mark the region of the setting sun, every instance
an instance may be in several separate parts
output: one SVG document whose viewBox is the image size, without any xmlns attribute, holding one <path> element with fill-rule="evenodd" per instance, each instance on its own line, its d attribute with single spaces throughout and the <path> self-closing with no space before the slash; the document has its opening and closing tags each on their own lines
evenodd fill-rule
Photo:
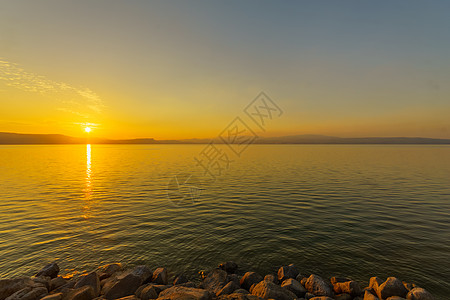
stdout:
<svg viewBox="0 0 450 300">
<path fill-rule="evenodd" d="M 84 128 L 85 132 L 89 133 L 90 131 L 91 133 L 91 128 L 90 127 L 86 127 Z"/>
</svg>

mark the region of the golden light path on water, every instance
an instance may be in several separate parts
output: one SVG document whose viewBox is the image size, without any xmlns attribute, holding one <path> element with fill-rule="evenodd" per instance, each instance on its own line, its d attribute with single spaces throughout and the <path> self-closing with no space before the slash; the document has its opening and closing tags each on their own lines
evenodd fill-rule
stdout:
<svg viewBox="0 0 450 300">
<path fill-rule="evenodd" d="M 92 173 L 91 166 L 91 145 L 87 143 L 86 148 L 86 172 L 85 179 L 84 198 L 83 213 L 82 217 L 86 219 L 90 218 L 91 203 L 92 193 L 92 186 L 91 177 Z"/>
</svg>

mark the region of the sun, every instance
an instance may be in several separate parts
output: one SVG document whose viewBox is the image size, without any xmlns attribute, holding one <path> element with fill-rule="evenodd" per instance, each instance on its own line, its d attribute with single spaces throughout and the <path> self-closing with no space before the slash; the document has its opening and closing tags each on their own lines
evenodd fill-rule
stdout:
<svg viewBox="0 0 450 300">
<path fill-rule="evenodd" d="M 91 128 L 90 127 L 86 127 L 85 126 L 84 131 L 88 133 L 91 132 Z"/>
</svg>

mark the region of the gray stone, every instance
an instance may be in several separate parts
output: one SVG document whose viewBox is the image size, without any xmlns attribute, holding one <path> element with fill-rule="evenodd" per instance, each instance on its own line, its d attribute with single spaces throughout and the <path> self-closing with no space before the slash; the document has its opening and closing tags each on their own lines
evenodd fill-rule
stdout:
<svg viewBox="0 0 450 300">
<path fill-rule="evenodd" d="M 419 287 L 415 287 L 407 294 L 406 299 L 411 300 L 434 300 L 433 296 L 427 291 L 424 289 Z"/>
<path fill-rule="evenodd" d="M 289 265 L 280 267 L 278 271 L 278 278 L 279 282 L 283 282 L 285 280 L 289 278 L 291 278 L 295 279 L 299 272 L 293 263 Z"/>
<path fill-rule="evenodd" d="M 66 284 L 67 282 L 67 280 L 60 276 L 58 276 L 50 280 L 50 285 L 49 290 L 52 291 Z"/>
<path fill-rule="evenodd" d="M 26 287 L 31 287 L 34 285 L 32 280 L 29 278 L 19 278 L 15 279 L 6 279 L 0 280 L 0 300 L 6 299 L 9 296 L 22 289 Z"/>
<path fill-rule="evenodd" d="M 218 297 L 222 295 L 226 295 L 231 294 L 236 290 L 240 289 L 240 287 L 236 282 L 232 281 L 230 281 L 220 290 L 216 293 L 217 298 Z"/>
<path fill-rule="evenodd" d="M 36 275 L 36 277 L 43 276 L 48 276 L 52 278 L 55 278 L 58 274 L 60 270 L 59 267 L 56 262 L 52 262 L 43 267 Z"/>
<path fill-rule="evenodd" d="M 186 300 L 190 299 L 203 300 L 208 300 L 212 299 L 212 295 L 208 291 L 201 289 L 191 288 L 179 286 L 173 286 L 173 287 L 166 289 L 160 293 L 158 299 L 161 300 Z"/>
<path fill-rule="evenodd" d="M 308 279 L 305 284 L 305 289 L 306 287 L 307 291 L 317 296 L 324 296 L 333 297 L 334 294 L 332 288 L 330 287 L 331 283 L 329 284 L 323 280 L 320 276 L 312 274 Z"/>
<path fill-rule="evenodd" d="M 262 281 L 263 279 L 263 277 L 259 274 L 255 272 L 246 272 L 240 281 L 240 286 L 245 289 L 250 290 L 250 287 L 254 284 L 256 284 Z"/>
<path fill-rule="evenodd" d="M 384 300 L 392 296 L 399 296 L 405 298 L 408 293 L 408 291 L 400 280 L 394 277 L 389 277 L 386 281 L 379 286 L 377 292 L 378 297 L 382 300 Z"/>
<path fill-rule="evenodd" d="M 266 299 L 270 299 L 271 298 L 279 300 L 292 300 L 297 298 L 297 296 L 293 293 L 287 289 L 284 288 L 269 281 L 260 281 L 252 290 L 252 294 L 259 297 Z"/>
<path fill-rule="evenodd" d="M 152 277 L 153 273 L 150 268 L 145 265 L 140 265 L 135 267 L 131 270 L 131 274 L 140 278 L 142 284 L 143 283 L 148 282 Z M 165 271 L 166 273 L 166 282 L 164 283 L 159 283 L 162 284 L 167 284 L 167 271 Z"/>
<path fill-rule="evenodd" d="M 202 284 L 204 288 L 211 292 L 211 293 L 215 295 L 216 294 L 227 284 L 227 272 L 223 270 L 219 269 L 214 269 L 207 275 Z"/>
<path fill-rule="evenodd" d="M 90 273 L 79 278 L 75 285 L 74 286 L 75 289 L 77 289 L 84 286 L 91 286 L 93 289 L 96 298 L 100 293 L 100 282 L 99 275 L 94 271 Z"/>
<path fill-rule="evenodd" d="M 293 293 L 298 297 L 302 297 L 306 294 L 306 290 L 297 280 L 290 278 L 288 278 L 282 282 L 281 287 L 285 288 L 292 292 Z"/>
<path fill-rule="evenodd" d="M 219 266 L 219 268 L 227 272 L 232 274 L 236 272 L 238 268 L 238 266 L 235 262 L 231 261 L 226 261 L 228 262 L 221 263 Z"/>
<path fill-rule="evenodd" d="M 168 276 L 167 269 L 165 268 L 159 267 L 161 268 L 157 268 L 153 273 L 152 278 L 152 282 L 163 285 L 167 285 L 168 283 Z"/>
<path fill-rule="evenodd" d="M 17 291 L 5 299 L 8 300 L 37 300 L 47 295 L 48 291 L 45 287 L 31 287 L 29 286 Z"/>
</svg>

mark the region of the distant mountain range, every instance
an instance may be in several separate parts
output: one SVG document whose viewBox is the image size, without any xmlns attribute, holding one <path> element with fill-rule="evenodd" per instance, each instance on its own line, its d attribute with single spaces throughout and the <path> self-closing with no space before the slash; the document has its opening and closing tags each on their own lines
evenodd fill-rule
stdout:
<svg viewBox="0 0 450 300">
<path fill-rule="evenodd" d="M 0 144 L 84 144 L 88 143 L 93 144 L 205 144 L 214 141 L 214 143 L 224 143 L 218 138 L 212 139 L 191 139 L 169 140 L 156 140 L 152 138 L 130 139 L 115 140 L 111 139 L 95 138 L 79 138 L 58 134 L 27 134 L 0 132 Z M 450 144 L 450 139 L 443 139 L 416 137 L 371 137 L 347 138 L 319 135 L 290 135 L 292 136 L 270 137 L 261 137 L 255 140 L 254 144 Z"/>
</svg>

